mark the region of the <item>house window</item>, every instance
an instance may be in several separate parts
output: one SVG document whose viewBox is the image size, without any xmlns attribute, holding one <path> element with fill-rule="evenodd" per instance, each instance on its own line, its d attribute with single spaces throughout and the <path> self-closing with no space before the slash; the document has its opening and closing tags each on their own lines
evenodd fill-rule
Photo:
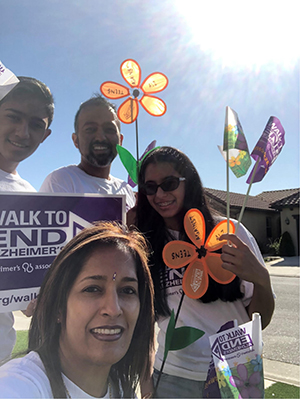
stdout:
<svg viewBox="0 0 300 399">
<path fill-rule="evenodd" d="M 266 232 L 267 238 L 272 238 L 272 218 L 270 217 L 266 217 Z"/>
</svg>

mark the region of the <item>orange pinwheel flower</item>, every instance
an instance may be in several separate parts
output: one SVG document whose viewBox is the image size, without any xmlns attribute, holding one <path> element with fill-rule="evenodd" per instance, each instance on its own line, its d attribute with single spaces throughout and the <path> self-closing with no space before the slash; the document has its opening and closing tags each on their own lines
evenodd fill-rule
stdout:
<svg viewBox="0 0 300 399">
<path fill-rule="evenodd" d="M 205 242 L 205 221 L 201 212 L 196 209 L 190 209 L 186 214 L 184 218 L 184 227 L 187 235 L 194 245 L 177 239 L 166 244 L 163 250 L 163 259 L 166 265 L 171 268 L 176 269 L 180 268 L 189 264 L 184 274 L 183 281 L 183 289 L 186 295 L 193 299 L 197 299 L 203 296 L 207 290 L 209 282 L 208 274 L 217 282 L 223 284 L 229 284 L 236 276 L 231 272 L 222 268 L 221 254 L 212 252 L 221 248 L 227 242 L 224 240 L 220 241 L 219 237 L 223 234 L 227 232 L 227 220 L 222 221 L 215 226 Z M 229 229 L 229 233 L 234 233 L 235 229 L 234 225 L 230 220 Z"/>
<path fill-rule="evenodd" d="M 122 76 L 132 89 L 132 96 L 123 102 L 118 109 L 118 118 L 124 123 L 130 124 L 136 120 L 139 112 L 139 102 L 147 112 L 153 116 L 162 116 L 166 111 L 166 104 L 160 99 L 154 96 L 148 95 L 164 90 L 168 84 L 168 79 L 164 74 L 157 72 L 150 74 L 140 86 L 141 76 L 141 69 L 138 63 L 131 59 L 123 61 L 120 68 Z M 115 82 L 107 81 L 100 86 L 101 93 L 106 97 L 110 99 L 119 99 L 131 95 L 129 88 Z M 138 97 L 142 94 L 141 98 Z"/>
</svg>

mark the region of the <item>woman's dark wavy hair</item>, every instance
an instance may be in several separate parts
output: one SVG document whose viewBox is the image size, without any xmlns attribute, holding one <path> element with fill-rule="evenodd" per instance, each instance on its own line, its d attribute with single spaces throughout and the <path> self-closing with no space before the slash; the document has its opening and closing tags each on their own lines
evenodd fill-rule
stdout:
<svg viewBox="0 0 300 399">
<path fill-rule="evenodd" d="M 148 264 L 148 248 L 145 238 L 136 231 L 129 231 L 126 227 L 114 222 L 100 222 L 91 227 L 85 229 L 74 237 L 63 249 L 55 259 L 45 277 L 37 301 L 37 305 L 30 325 L 28 351 L 35 351 L 39 353 L 45 367 L 50 383 L 54 398 L 67 398 L 66 390 L 63 382 L 61 365 L 59 355 L 59 341 L 61 328 L 65 328 L 68 296 L 77 277 L 85 263 L 95 250 L 99 248 L 117 248 L 132 255 L 136 265 L 140 305 L 140 311 L 129 349 L 124 357 L 117 363 L 112 366 L 110 372 L 110 379 L 114 387 L 114 392 L 119 391 L 119 397 L 132 397 L 138 383 L 145 373 L 149 373 L 150 363 L 149 354 L 153 348 L 154 336 L 154 308 L 153 301 L 154 291 Z M 56 321 L 60 314 L 61 324 Z"/>
<path fill-rule="evenodd" d="M 145 183 L 145 175 L 148 164 L 169 163 L 180 175 L 186 179 L 183 183 L 185 186 L 185 192 L 183 208 L 178 216 L 180 223 L 180 238 L 190 242 L 184 231 L 183 221 L 185 213 L 192 208 L 196 208 L 201 211 L 204 216 L 206 223 L 206 239 L 216 224 L 216 219 L 217 213 L 209 207 L 201 180 L 195 167 L 188 157 L 182 152 L 172 147 L 165 146 L 156 149 L 149 153 L 144 159 L 142 163 L 139 175 L 139 186 Z M 150 261 L 150 268 L 155 290 L 155 308 L 157 315 L 167 316 L 171 313 L 167 303 L 164 274 L 167 268 L 162 259 L 162 254 L 163 248 L 166 242 L 173 238 L 166 228 L 164 220 L 152 207 L 148 201 L 147 197 L 139 188 L 136 211 L 136 225 L 140 231 L 144 233 L 152 246 L 152 253 Z M 237 276 L 234 281 L 226 285 L 220 284 L 209 277 L 209 286 L 207 292 L 199 299 L 201 302 L 208 303 L 220 299 L 224 301 L 233 301 L 243 296 L 240 290 L 240 280 Z"/>
</svg>

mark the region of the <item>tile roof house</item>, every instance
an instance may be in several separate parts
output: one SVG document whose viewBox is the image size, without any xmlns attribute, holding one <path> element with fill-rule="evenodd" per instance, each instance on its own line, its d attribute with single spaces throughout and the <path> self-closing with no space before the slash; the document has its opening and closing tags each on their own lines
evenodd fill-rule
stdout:
<svg viewBox="0 0 300 399">
<path fill-rule="evenodd" d="M 299 194 L 299 190 L 294 193 L 286 197 L 280 199 L 271 203 L 271 207 L 276 209 L 276 208 L 280 210 L 287 206 L 290 207 L 298 206 L 299 207 L 300 198 Z"/>
<path fill-rule="evenodd" d="M 292 189 L 272 191 L 267 191 L 255 196 L 249 196 L 247 202 L 242 220 L 242 224 L 253 234 L 260 247 L 261 251 L 265 254 L 269 252 L 268 244 L 281 236 L 284 231 L 289 231 L 292 237 L 294 245 L 299 255 L 299 198 L 300 188 Z M 227 193 L 225 191 L 207 188 L 205 190 L 209 204 L 222 215 L 226 216 Z M 245 199 L 245 195 L 236 193 L 230 193 L 230 218 L 238 219 Z"/>
<path fill-rule="evenodd" d="M 293 194 L 299 193 L 300 188 L 296 188 L 294 189 L 289 189 L 273 191 L 269 191 L 263 192 L 255 197 L 257 198 L 261 198 L 265 200 L 270 203 L 272 203 L 276 201 L 282 200 Z"/>
</svg>

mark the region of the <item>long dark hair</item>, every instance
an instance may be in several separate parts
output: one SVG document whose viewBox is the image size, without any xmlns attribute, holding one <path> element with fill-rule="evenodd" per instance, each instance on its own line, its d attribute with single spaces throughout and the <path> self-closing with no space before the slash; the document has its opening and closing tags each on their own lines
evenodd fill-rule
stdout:
<svg viewBox="0 0 300 399">
<path fill-rule="evenodd" d="M 209 207 L 200 177 L 195 167 L 189 158 L 182 152 L 172 147 L 165 146 L 154 150 L 145 157 L 141 166 L 139 177 L 139 186 L 145 183 L 145 176 L 146 170 L 149 164 L 168 163 L 183 177 L 185 177 L 185 189 L 184 204 L 179 216 L 180 224 L 180 238 L 189 241 L 184 231 L 183 222 L 185 213 L 191 208 L 195 208 L 201 211 L 205 219 L 206 225 L 206 239 L 216 224 L 217 213 Z M 151 274 L 153 279 L 155 292 L 155 308 L 157 315 L 161 315 L 165 316 L 170 314 L 170 310 L 167 303 L 165 284 L 165 279 L 160 275 L 167 269 L 162 259 L 162 254 L 163 248 L 167 241 L 173 238 L 166 228 L 164 220 L 152 207 L 149 202 L 146 195 L 139 189 L 138 194 L 136 213 L 136 225 L 140 231 L 144 233 L 151 244 L 152 250 L 150 265 Z M 207 292 L 198 300 L 207 303 L 220 299 L 224 301 L 232 301 L 243 296 L 240 290 L 240 280 L 237 276 L 234 281 L 227 285 L 219 284 L 209 277 L 209 286 Z M 163 283 L 163 290 L 161 286 Z"/>
<path fill-rule="evenodd" d="M 68 296 L 77 277 L 87 260 L 92 254 L 96 248 L 117 248 L 131 254 L 136 264 L 140 305 L 140 311 L 129 349 L 124 357 L 117 363 L 112 366 L 110 372 L 110 379 L 114 386 L 114 391 L 122 389 L 119 395 L 123 397 L 132 397 L 139 381 L 150 369 L 149 353 L 153 347 L 154 335 L 154 326 L 153 287 L 150 273 L 147 262 L 148 258 L 148 250 L 146 241 L 142 235 L 135 231 L 128 231 L 126 227 L 116 223 L 104 222 L 87 228 L 78 234 L 66 245 L 53 262 L 44 280 L 38 297 L 37 304 L 30 326 L 28 351 L 35 351 L 39 353 L 45 367 L 50 383 L 54 398 L 67 398 L 66 390 L 63 382 L 61 366 L 59 355 L 59 342 L 61 327 L 65 326 Z M 57 323 L 58 315 L 60 315 L 61 323 Z"/>
</svg>

